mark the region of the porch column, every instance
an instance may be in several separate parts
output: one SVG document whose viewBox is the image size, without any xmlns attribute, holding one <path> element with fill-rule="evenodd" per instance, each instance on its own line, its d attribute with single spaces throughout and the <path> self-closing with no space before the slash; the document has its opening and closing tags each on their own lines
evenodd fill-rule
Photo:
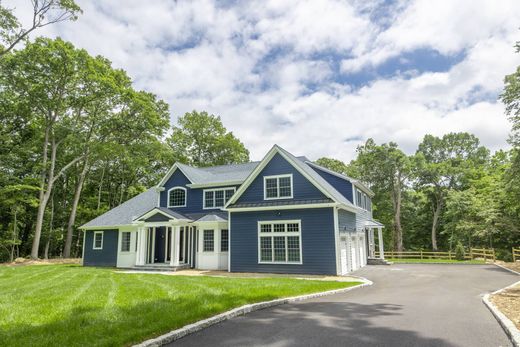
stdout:
<svg viewBox="0 0 520 347">
<path fill-rule="evenodd" d="M 136 233 L 136 256 L 135 265 L 141 265 L 140 262 L 140 241 L 141 227 L 138 227 Z"/>
<path fill-rule="evenodd" d="M 378 239 L 379 247 L 380 259 L 384 259 L 384 249 L 383 238 L 382 229 L 380 226 L 378 229 Z"/>
<path fill-rule="evenodd" d="M 368 235 L 369 253 L 369 258 L 374 258 L 375 256 L 375 245 L 374 240 L 375 242 L 374 235 L 374 228 L 369 228 L 368 231 Z"/>
<path fill-rule="evenodd" d="M 174 266 L 174 260 L 175 256 L 174 251 L 175 230 L 176 229 L 172 226 L 170 227 L 168 227 L 170 231 L 170 266 Z"/>
<path fill-rule="evenodd" d="M 180 226 L 175 226 L 174 242 L 174 255 L 175 255 L 174 259 L 173 266 L 179 266 L 180 248 Z"/>
<path fill-rule="evenodd" d="M 188 251 L 186 255 L 186 263 L 190 265 L 191 268 L 192 247 L 192 244 L 191 246 L 192 240 L 192 228 L 190 227 L 186 227 L 188 240 L 187 244 L 188 246 Z"/>
<path fill-rule="evenodd" d="M 145 265 L 146 253 L 146 227 L 139 227 L 138 230 L 138 235 L 137 242 L 138 240 L 136 259 L 136 265 Z"/>
</svg>

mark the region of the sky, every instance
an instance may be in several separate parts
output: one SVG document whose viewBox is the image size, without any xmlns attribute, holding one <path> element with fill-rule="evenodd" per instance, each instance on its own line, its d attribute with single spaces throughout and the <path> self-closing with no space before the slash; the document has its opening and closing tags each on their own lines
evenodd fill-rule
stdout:
<svg viewBox="0 0 520 347">
<path fill-rule="evenodd" d="M 220 116 L 223 122 L 249 149 L 253 160 L 260 160 L 275 142 L 296 155 L 304 155 L 313 160 L 325 156 L 347 161 L 355 158 L 357 146 L 372 138 L 378 143 L 394 141 L 407 153 L 413 154 L 425 134 L 441 135 L 451 132 L 467 131 L 477 135 L 483 144 L 493 150 L 506 149 L 510 126 L 498 97 L 502 90 L 504 76 L 513 72 L 520 63 L 520 53 L 515 53 L 514 43 L 520 40 L 520 5 L 517 0 L 460 0 L 388 1 L 376 0 L 256 1 L 86 0 L 76 0 L 84 12 L 77 21 L 45 27 L 38 34 L 52 37 L 59 36 L 95 55 L 103 55 L 112 61 L 115 67 L 125 69 L 133 80 L 136 88 L 152 92 L 169 103 L 172 123 L 180 116 L 192 110 L 205 111 Z M 24 23 L 30 19 L 29 0 L 8 0 L 5 5 L 16 8 L 16 13 Z"/>
</svg>

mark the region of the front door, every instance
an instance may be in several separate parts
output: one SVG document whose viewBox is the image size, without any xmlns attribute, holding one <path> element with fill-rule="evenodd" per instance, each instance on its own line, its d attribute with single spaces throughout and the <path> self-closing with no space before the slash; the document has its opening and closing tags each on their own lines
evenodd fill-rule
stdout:
<svg viewBox="0 0 520 347">
<path fill-rule="evenodd" d="M 157 263 L 164 263 L 165 261 L 165 254 L 166 238 L 165 227 L 156 227 L 155 230 L 155 245 L 154 250 L 155 248 L 154 262 Z"/>
</svg>

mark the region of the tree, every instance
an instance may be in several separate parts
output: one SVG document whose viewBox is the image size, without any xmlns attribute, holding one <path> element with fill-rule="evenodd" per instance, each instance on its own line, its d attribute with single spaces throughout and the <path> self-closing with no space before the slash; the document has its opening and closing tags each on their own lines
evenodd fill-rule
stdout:
<svg viewBox="0 0 520 347">
<path fill-rule="evenodd" d="M 24 28 L 13 13 L 13 10 L 5 7 L 0 3 L 0 58 L 9 52 L 19 43 L 27 39 L 29 34 L 35 30 L 42 27 L 64 21 L 70 20 L 75 21 L 82 12 L 81 8 L 72 0 L 31 0 L 33 7 L 32 21 L 30 27 Z"/>
<path fill-rule="evenodd" d="M 510 143 L 516 148 L 520 148 L 520 66 L 518 66 L 515 72 L 509 75 L 505 76 L 504 83 L 504 88 L 503 92 L 500 96 L 501 101 L 505 104 L 505 112 L 512 123 L 512 131 L 510 139 Z M 515 46 L 517 53 L 520 53 L 520 40 Z"/>
<path fill-rule="evenodd" d="M 445 202 L 448 192 L 453 189 L 461 190 L 468 181 L 468 179 L 476 166 L 484 164 L 488 158 L 489 154 L 488 150 L 480 146 L 478 138 L 473 135 L 466 133 L 448 133 L 441 138 L 430 135 L 426 135 L 420 144 L 416 153 L 415 162 L 415 173 L 419 181 L 417 181 L 419 188 L 424 190 L 431 200 L 432 212 L 431 241 L 433 251 L 438 250 L 437 235 L 441 214 L 445 207 Z"/>
<path fill-rule="evenodd" d="M 367 182 L 376 194 L 385 195 L 389 195 L 392 203 L 393 219 L 392 237 L 394 250 L 403 251 L 403 234 L 401 222 L 401 212 L 403 191 L 411 174 L 411 163 L 409 158 L 398 148 L 397 144 L 393 143 L 378 145 L 371 138 L 363 145 L 358 147 L 358 156 L 355 163 L 359 168 L 359 172 L 362 172 L 362 179 Z"/>
<path fill-rule="evenodd" d="M 194 111 L 187 113 L 178 119 L 178 126 L 174 126 L 172 136 L 166 140 L 173 151 L 176 160 L 190 165 L 201 166 L 206 166 L 221 165 L 235 163 L 243 163 L 249 161 L 249 152 L 241 141 L 225 128 L 219 116 L 211 115 L 206 112 L 201 112 Z"/>
</svg>

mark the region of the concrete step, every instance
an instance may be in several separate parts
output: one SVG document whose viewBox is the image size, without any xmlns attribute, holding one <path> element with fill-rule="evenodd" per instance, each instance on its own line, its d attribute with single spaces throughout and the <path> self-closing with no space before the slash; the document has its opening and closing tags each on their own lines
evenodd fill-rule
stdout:
<svg viewBox="0 0 520 347">
<path fill-rule="evenodd" d="M 390 265 L 393 263 L 384 259 L 376 258 L 368 258 L 367 263 L 367 265 Z"/>
<path fill-rule="evenodd" d="M 187 264 L 183 264 L 178 266 L 172 266 L 160 264 L 148 264 L 144 265 L 136 265 L 132 268 L 135 270 L 154 271 L 176 271 L 184 269 L 189 269 L 191 265 Z"/>
</svg>

